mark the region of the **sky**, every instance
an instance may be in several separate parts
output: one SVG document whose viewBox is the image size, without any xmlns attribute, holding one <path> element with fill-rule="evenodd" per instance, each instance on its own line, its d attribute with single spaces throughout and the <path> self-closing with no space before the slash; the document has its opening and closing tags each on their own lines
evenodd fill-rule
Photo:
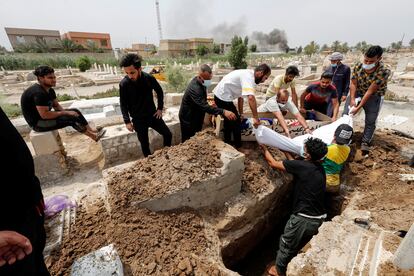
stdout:
<svg viewBox="0 0 414 276">
<path fill-rule="evenodd" d="M 353 45 L 364 40 L 371 44 L 378 44 L 386 48 L 391 42 L 399 41 L 405 33 L 403 44 L 408 45 L 409 40 L 414 39 L 414 0 L 408 0 L 297 0 L 291 1 L 269 0 L 253 1 L 247 0 L 159 0 L 163 38 L 213 37 L 219 42 L 229 41 L 234 34 L 243 35 L 250 35 L 255 31 L 267 33 L 276 28 L 285 32 L 290 47 L 304 46 L 313 40 L 320 44 L 329 44 L 337 40 Z M 4 27 L 12 27 L 59 30 L 61 34 L 68 31 L 102 32 L 110 33 L 113 47 L 125 48 L 130 47 L 132 43 L 153 43 L 158 45 L 159 41 L 155 4 L 155 0 L 56 0 L 52 1 L 14 0 L 0 0 L 0 45 L 11 48 Z"/>
</svg>

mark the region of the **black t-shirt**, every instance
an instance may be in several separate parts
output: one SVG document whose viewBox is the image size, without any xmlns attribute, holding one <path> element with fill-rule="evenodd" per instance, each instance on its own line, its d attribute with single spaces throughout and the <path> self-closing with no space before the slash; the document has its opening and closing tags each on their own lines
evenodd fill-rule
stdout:
<svg viewBox="0 0 414 276">
<path fill-rule="evenodd" d="M 301 160 L 284 160 L 283 164 L 286 169 L 286 171 L 294 176 L 293 183 L 294 181 L 293 210 L 293 214 L 301 213 L 312 216 L 319 216 L 326 213 L 325 207 L 324 205 L 326 178 L 324 169 L 321 164 L 313 162 Z"/>
<path fill-rule="evenodd" d="M 120 106 L 124 121 L 126 123 L 130 122 L 130 117 L 132 117 L 134 121 L 145 121 L 153 117 L 157 109 L 162 110 L 163 108 L 163 99 L 164 95 L 161 87 L 155 78 L 151 75 L 141 71 L 141 76 L 135 81 L 131 80 L 126 75 L 120 83 Z M 157 95 L 157 108 L 155 106 L 153 93 L 153 89 Z"/>
<path fill-rule="evenodd" d="M 0 174 L 2 178 L 0 182 L 0 230 L 12 230 L 17 223 L 24 223 L 24 215 L 30 210 L 37 206 L 43 197 L 39 181 L 35 174 L 34 164 L 32 156 L 25 142 L 0 107 L 0 162 L 2 165 L 0 168 Z"/>
<path fill-rule="evenodd" d="M 31 127 L 35 126 L 41 118 L 38 111 L 37 112 L 36 106 L 48 106 L 50 111 L 52 108 L 54 99 L 56 99 L 56 93 L 51 87 L 47 93 L 40 84 L 34 84 L 25 90 L 21 98 L 21 106 L 24 118 Z"/>
</svg>

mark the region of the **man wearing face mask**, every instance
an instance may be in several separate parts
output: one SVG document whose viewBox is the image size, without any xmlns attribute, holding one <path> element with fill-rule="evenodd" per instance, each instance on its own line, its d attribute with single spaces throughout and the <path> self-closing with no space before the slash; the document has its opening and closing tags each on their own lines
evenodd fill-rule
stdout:
<svg viewBox="0 0 414 276">
<path fill-rule="evenodd" d="M 120 66 L 125 70 L 126 75 L 119 85 L 120 89 L 120 105 L 122 114 L 127 129 L 132 132 L 135 130 L 141 145 L 142 151 L 145 157 L 151 154 L 149 146 L 148 128 L 151 127 L 163 136 L 164 142 L 164 146 L 171 146 L 172 134 L 162 118 L 163 104 L 163 90 L 155 78 L 149 74 L 142 71 L 141 64 L 142 58 L 135 54 L 127 54 L 121 59 Z M 155 106 L 153 96 L 153 89 L 157 95 L 157 109 Z"/>
<path fill-rule="evenodd" d="M 290 134 L 289 129 L 285 121 L 284 116 L 288 111 L 296 117 L 299 122 L 305 129 L 306 133 L 311 134 L 311 131 L 305 120 L 297 108 L 292 101 L 289 96 L 289 91 L 286 89 L 280 89 L 275 96 L 271 97 L 265 103 L 258 107 L 258 112 L 272 112 L 285 132 L 286 136 L 290 138 Z"/>
<path fill-rule="evenodd" d="M 335 86 L 331 85 L 332 77 L 332 73 L 324 72 L 321 77 L 319 82 L 314 83 L 308 86 L 302 94 L 300 98 L 301 106 L 301 112 L 306 114 L 306 110 L 315 110 L 322 113 L 326 115 L 327 113 L 328 102 L 330 101 L 333 106 L 333 110 L 332 121 L 336 121 L 339 109 L 338 97 Z"/>
<path fill-rule="evenodd" d="M 237 119 L 236 115 L 232 112 L 221 108 L 210 106 L 207 101 L 207 88 L 211 85 L 212 71 L 210 67 L 206 64 L 205 64 L 200 67 L 198 75 L 191 80 L 184 94 L 180 108 L 179 115 L 181 129 L 182 141 L 183 142 L 187 140 L 196 134 L 196 132 L 201 131 L 203 125 L 204 117 L 206 112 L 213 115 L 221 115 L 228 119 L 233 121 Z"/>
<path fill-rule="evenodd" d="M 343 60 L 343 56 L 340 52 L 335 52 L 330 55 L 329 59 L 332 65 L 325 71 L 330 73 L 334 76 L 332 81 L 337 90 L 338 97 L 338 101 L 339 105 L 343 102 L 345 102 L 347 96 L 349 91 L 351 71 L 349 66 L 346 65 L 341 62 Z M 333 111 L 333 105 L 329 103 L 328 108 L 328 116 L 332 117 Z"/>
<path fill-rule="evenodd" d="M 363 107 L 365 114 L 365 125 L 362 139 L 361 148 L 363 154 L 369 153 L 370 148 L 370 144 L 374 134 L 376 126 L 376 121 L 382 105 L 384 95 L 387 89 L 387 83 L 391 73 L 391 71 L 385 67 L 381 60 L 382 59 L 383 49 L 379 46 L 371 46 L 364 55 L 364 62 L 356 65 L 353 70 L 350 90 L 350 94 L 345 104 L 344 114 L 357 114 Z M 360 103 L 356 106 L 356 98 L 361 97 Z M 350 111 L 350 107 L 354 107 L 351 112 Z"/>
<path fill-rule="evenodd" d="M 243 111 L 244 97 L 248 98 L 249 105 L 253 115 L 253 124 L 255 128 L 260 125 L 257 112 L 257 105 L 255 95 L 255 89 L 256 85 L 265 81 L 271 75 L 271 68 L 266 64 L 261 64 L 253 70 L 249 69 L 241 69 L 232 71 L 221 80 L 213 91 L 214 95 L 214 99 L 217 107 L 231 111 L 237 116 L 237 120 L 232 121 L 224 117 L 224 141 L 227 143 L 231 143 L 231 137 L 233 134 L 234 140 L 234 146 L 237 148 L 241 147 L 241 118 Z M 238 111 L 233 102 L 236 98 L 238 101 Z"/>
</svg>

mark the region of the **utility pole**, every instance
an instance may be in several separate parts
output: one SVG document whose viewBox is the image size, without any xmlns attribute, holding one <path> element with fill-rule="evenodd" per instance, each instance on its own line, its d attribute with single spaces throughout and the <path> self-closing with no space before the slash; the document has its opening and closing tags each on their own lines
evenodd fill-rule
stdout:
<svg viewBox="0 0 414 276">
<path fill-rule="evenodd" d="M 157 0 L 155 0 L 156 8 L 157 19 L 159 35 L 159 39 L 162 40 L 163 38 L 162 33 L 161 22 L 159 6 L 159 1 Z"/>
</svg>

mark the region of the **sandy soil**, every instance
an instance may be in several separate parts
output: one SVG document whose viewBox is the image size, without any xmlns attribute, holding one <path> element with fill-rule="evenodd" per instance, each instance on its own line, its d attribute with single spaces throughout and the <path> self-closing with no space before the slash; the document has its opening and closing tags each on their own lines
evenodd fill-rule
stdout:
<svg viewBox="0 0 414 276">
<path fill-rule="evenodd" d="M 401 147 L 406 146 L 413 143 L 413 140 L 405 139 L 389 133 L 377 131 L 374 140 L 370 156 L 366 158 L 362 156 L 358 149 L 349 163 L 349 169 L 344 176 L 348 181 L 348 185 L 355 190 L 364 193 L 364 198 L 357 203 L 359 209 L 369 210 L 375 223 L 388 230 L 408 230 L 413 222 L 414 212 L 414 186 L 408 181 L 404 181 L 400 179 L 400 174 L 414 173 L 414 170 L 408 166 L 408 160 L 400 154 Z M 359 133 L 355 140 L 358 140 Z"/>
<path fill-rule="evenodd" d="M 119 173 L 112 173 L 112 179 L 108 182 L 109 189 L 118 192 L 122 191 L 126 198 L 120 198 L 117 200 L 125 200 L 125 203 L 153 198 L 161 197 L 164 195 L 189 186 L 190 184 L 214 175 L 218 175 L 223 164 L 220 158 L 220 154 L 216 148 L 214 135 L 210 132 L 204 132 L 197 134 L 195 138 L 189 140 L 177 147 L 166 148 L 162 149 L 145 159 L 138 160 L 133 167 Z"/>
<path fill-rule="evenodd" d="M 218 153 L 211 144 L 212 139 L 209 133 L 203 133 L 180 146 L 158 151 L 150 158 L 137 161 L 134 167 L 120 173 L 114 173 L 109 185 L 110 197 L 109 204 L 99 203 L 88 209 L 84 206 L 80 207 L 77 213 L 77 219 L 70 236 L 65 237 L 61 254 L 56 254 L 55 259 L 49 260 L 52 275 L 69 275 L 70 267 L 74 260 L 103 246 L 114 243 L 121 257 L 127 275 L 225 275 L 217 264 L 205 262 L 217 258 L 217 245 L 212 242 L 211 231 L 199 213 L 191 210 L 178 210 L 174 212 L 155 213 L 142 209 L 131 209 L 129 202 L 138 198 L 158 196 L 186 186 L 190 182 L 216 173 L 221 164 Z M 358 151 L 352 156 L 344 176 L 348 178 L 346 190 L 349 197 L 353 191 L 361 192 L 366 196 L 356 204 L 360 209 L 366 209 L 372 212 L 374 222 L 389 230 L 409 229 L 414 212 L 414 193 L 412 184 L 399 179 L 399 173 L 412 173 L 407 165 L 408 160 L 400 155 L 400 148 L 407 145 L 413 141 L 383 132 L 378 131 L 375 139 L 371 157 L 363 158 Z M 262 193 L 275 172 L 269 169 L 256 146 L 247 143 L 242 151 L 246 154 L 245 164 L 246 168 L 242 180 L 242 193 L 253 196 Z M 397 271 L 389 263 L 380 268 L 385 274 Z M 139 181 L 149 181 L 151 189 L 141 189 Z M 384 246 L 395 249 L 399 243 L 399 238 Z M 88 163 L 88 156 L 72 154 L 78 159 Z M 283 157 L 280 152 L 274 151 L 274 156 Z M 78 147 L 73 145 L 72 152 Z M 110 212 L 105 208 L 110 205 Z"/>
</svg>

